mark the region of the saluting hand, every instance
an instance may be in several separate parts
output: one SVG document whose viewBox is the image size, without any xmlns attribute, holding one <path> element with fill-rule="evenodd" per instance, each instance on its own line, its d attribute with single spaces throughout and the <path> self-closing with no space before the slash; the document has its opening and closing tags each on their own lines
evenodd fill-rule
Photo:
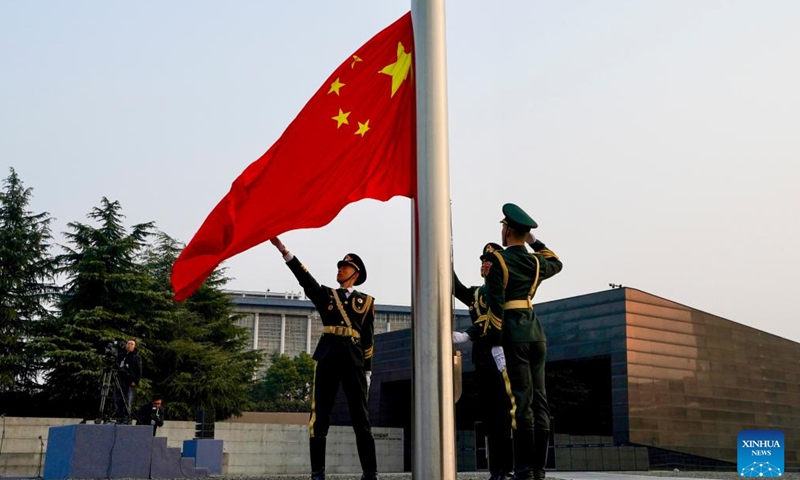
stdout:
<svg viewBox="0 0 800 480">
<path fill-rule="evenodd" d="M 529 245 L 533 245 L 536 241 L 536 239 L 532 232 L 529 231 L 526 235 L 525 238 L 525 243 L 527 243 Z"/>
</svg>

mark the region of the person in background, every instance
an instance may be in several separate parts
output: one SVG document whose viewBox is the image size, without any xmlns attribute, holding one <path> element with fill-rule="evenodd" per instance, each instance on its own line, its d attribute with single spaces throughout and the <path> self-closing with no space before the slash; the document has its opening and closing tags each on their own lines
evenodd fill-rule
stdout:
<svg viewBox="0 0 800 480">
<path fill-rule="evenodd" d="M 126 343 L 125 350 L 119 354 L 116 360 L 117 373 L 120 389 L 114 388 L 115 417 L 119 419 L 123 419 L 125 423 L 129 423 L 131 418 L 136 389 L 142 376 L 142 362 L 141 358 L 136 351 L 136 341 L 130 338 Z"/>
<path fill-rule="evenodd" d="M 163 397 L 159 395 L 155 395 L 150 402 L 142 405 L 136 412 L 135 417 L 138 425 L 153 425 L 153 436 L 155 436 L 157 428 L 164 425 Z"/>
</svg>

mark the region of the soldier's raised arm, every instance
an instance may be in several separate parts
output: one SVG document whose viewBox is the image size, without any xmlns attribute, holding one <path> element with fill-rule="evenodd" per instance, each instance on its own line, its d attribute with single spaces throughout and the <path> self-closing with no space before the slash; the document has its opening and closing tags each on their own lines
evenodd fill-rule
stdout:
<svg viewBox="0 0 800 480">
<path fill-rule="evenodd" d="M 283 257 L 287 265 L 298 280 L 306 295 L 316 307 L 327 306 L 329 297 L 327 288 L 321 286 L 308 271 L 306 267 L 288 250 L 277 236 L 269 240 L 278 250 Z"/>
<path fill-rule="evenodd" d="M 547 248 L 545 244 L 534 236 L 531 232 L 528 232 L 525 239 L 526 243 L 534 250 L 534 255 L 538 255 L 540 267 L 539 282 L 540 282 L 557 274 L 563 269 L 563 264 L 559 257 L 554 252 Z"/>
</svg>

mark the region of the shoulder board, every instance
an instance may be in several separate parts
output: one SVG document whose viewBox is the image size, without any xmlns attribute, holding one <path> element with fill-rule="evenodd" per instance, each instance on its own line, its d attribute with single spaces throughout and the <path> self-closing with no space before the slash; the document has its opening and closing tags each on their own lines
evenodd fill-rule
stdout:
<svg viewBox="0 0 800 480">
<path fill-rule="evenodd" d="M 356 291 L 350 296 L 353 297 L 353 301 L 351 303 L 352 307 L 356 313 L 362 314 L 366 312 L 370 308 L 371 308 L 374 300 L 372 296 Z"/>
</svg>

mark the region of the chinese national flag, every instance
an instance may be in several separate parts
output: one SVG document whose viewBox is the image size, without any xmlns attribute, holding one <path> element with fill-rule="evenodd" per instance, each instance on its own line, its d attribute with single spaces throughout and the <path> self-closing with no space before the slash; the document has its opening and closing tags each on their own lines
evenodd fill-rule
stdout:
<svg viewBox="0 0 800 480">
<path fill-rule="evenodd" d="M 412 55 L 414 44 L 411 17 L 408 13 L 375 36 L 342 63 L 313 96 L 276 142 L 234 181 L 229 192 L 212 211 L 174 264 L 171 278 L 176 300 L 184 300 L 192 294 L 222 261 L 286 231 L 325 226 L 348 204 L 366 198 L 384 201 L 398 195 L 412 197 L 415 185 L 416 147 L 416 105 Z"/>
</svg>

